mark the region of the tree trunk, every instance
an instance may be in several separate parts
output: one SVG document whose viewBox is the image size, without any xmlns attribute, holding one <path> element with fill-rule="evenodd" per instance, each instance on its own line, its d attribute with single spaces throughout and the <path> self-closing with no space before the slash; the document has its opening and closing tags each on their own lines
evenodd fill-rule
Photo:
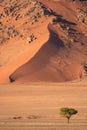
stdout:
<svg viewBox="0 0 87 130">
<path fill-rule="evenodd" d="M 70 117 L 67 117 L 68 121 L 68 125 L 70 123 L 69 120 L 70 122 Z"/>
</svg>

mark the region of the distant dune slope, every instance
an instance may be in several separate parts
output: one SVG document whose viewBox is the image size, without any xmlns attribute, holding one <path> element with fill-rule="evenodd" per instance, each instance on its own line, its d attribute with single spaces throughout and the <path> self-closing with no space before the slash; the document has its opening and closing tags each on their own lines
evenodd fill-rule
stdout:
<svg viewBox="0 0 87 130">
<path fill-rule="evenodd" d="M 0 83 L 11 83 L 9 82 L 18 83 L 41 82 L 62 82 L 69 81 L 82 78 L 87 75 L 87 2 L 82 2 L 76 1 L 74 2 L 66 0 L 59 1 L 49 0 L 40 0 L 36 1 L 32 0 L 24 0 L 19 2 L 12 0 L 11 2 L 5 1 L 1 2 L 0 7 L 0 31 L 1 29 L 0 38 L 0 74 L 1 72 L 0 79 Z"/>
</svg>

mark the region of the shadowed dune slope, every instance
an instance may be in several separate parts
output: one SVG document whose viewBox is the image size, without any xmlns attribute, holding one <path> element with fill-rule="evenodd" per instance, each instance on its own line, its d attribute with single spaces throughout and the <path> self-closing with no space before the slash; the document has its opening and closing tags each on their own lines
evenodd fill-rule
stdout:
<svg viewBox="0 0 87 130">
<path fill-rule="evenodd" d="M 52 25 L 49 25 L 48 27 L 50 34 L 49 40 L 45 43 L 42 47 L 33 58 L 21 67 L 18 69 L 12 74 L 11 73 L 11 78 L 17 82 L 23 83 L 28 82 L 38 82 L 45 81 L 50 82 L 67 81 L 72 80 L 77 78 L 77 79 L 81 77 L 82 73 L 82 69 L 81 65 L 76 62 L 72 62 L 70 59 L 64 58 L 62 59 L 63 54 L 59 52 L 63 51 L 63 53 L 67 53 L 68 55 L 68 49 L 67 52 L 65 52 L 66 48 L 65 48 L 63 43 L 55 32 L 53 32 Z"/>
</svg>

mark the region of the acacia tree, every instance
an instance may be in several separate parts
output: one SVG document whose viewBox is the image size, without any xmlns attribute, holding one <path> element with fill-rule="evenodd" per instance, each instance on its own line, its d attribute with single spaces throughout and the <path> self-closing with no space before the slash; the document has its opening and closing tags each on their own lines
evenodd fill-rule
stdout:
<svg viewBox="0 0 87 130">
<path fill-rule="evenodd" d="M 61 108 L 60 110 L 60 114 L 66 118 L 67 118 L 68 122 L 69 125 L 69 121 L 72 115 L 74 115 L 78 113 L 78 111 L 73 108 L 72 108 L 64 107 L 66 108 Z"/>
</svg>

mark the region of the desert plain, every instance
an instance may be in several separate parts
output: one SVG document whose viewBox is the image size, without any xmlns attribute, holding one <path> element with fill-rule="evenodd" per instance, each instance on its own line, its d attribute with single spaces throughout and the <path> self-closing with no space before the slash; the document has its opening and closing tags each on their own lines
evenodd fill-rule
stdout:
<svg viewBox="0 0 87 130">
<path fill-rule="evenodd" d="M 83 81 L 76 81 L 65 83 L 31 83 L 28 85 L 22 84 L 24 85 L 10 85 L 12 86 L 6 85 L 0 85 L 0 130 L 4 130 L 4 129 L 8 130 L 15 129 L 19 130 L 21 129 L 26 130 L 30 129 L 33 130 L 33 129 L 37 130 L 41 129 L 40 130 L 46 129 L 47 130 L 73 130 L 86 130 L 87 128 L 87 83 L 84 79 L 84 83 Z M 76 108 L 74 109 L 78 110 L 78 114 L 73 116 L 72 117 L 68 126 L 67 121 L 67 120 L 59 114 L 60 112 L 60 108 L 62 107 L 67 107 Z"/>
</svg>

